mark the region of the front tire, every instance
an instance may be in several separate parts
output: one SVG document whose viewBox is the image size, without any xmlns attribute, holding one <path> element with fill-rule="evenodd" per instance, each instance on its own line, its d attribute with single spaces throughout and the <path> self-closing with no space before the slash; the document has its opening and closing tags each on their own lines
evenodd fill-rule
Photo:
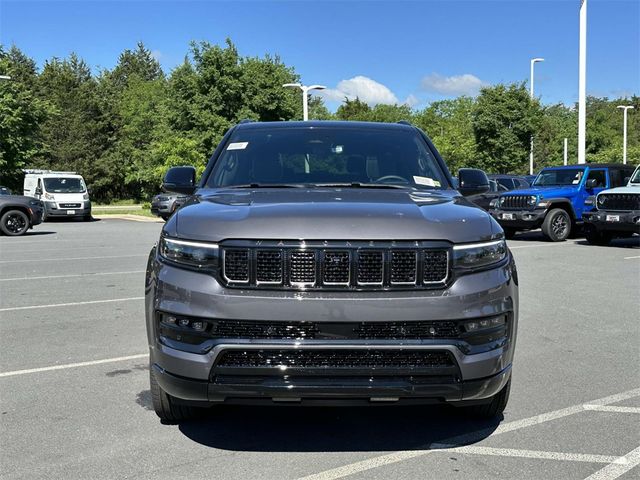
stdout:
<svg viewBox="0 0 640 480">
<path fill-rule="evenodd" d="M 570 216 L 566 210 L 558 208 L 554 208 L 546 216 L 542 225 L 542 231 L 544 236 L 549 240 L 555 242 L 565 241 L 571 233 L 572 224 Z"/>
<path fill-rule="evenodd" d="M 492 397 L 490 402 L 484 404 L 468 406 L 463 408 L 464 413 L 469 416 L 480 419 L 491 419 L 503 413 L 508 402 L 510 392 L 511 380 L 510 378 L 509 380 L 502 390 Z"/>
<path fill-rule="evenodd" d="M 28 216 L 23 212 L 19 210 L 10 210 L 5 212 L 0 219 L 0 229 L 6 236 L 17 236 L 22 235 L 29 229 L 30 223 Z"/>
<path fill-rule="evenodd" d="M 517 231 L 513 228 L 512 228 L 507 227 L 503 228 L 506 240 L 507 239 L 513 239 L 515 236 Z"/>
<path fill-rule="evenodd" d="M 150 367 L 150 387 L 152 398 L 153 407 L 155 412 L 162 422 L 172 424 L 195 418 L 198 410 L 197 408 L 176 403 L 175 399 L 164 391 L 157 382 L 153 368 L 154 367 Z"/>
</svg>

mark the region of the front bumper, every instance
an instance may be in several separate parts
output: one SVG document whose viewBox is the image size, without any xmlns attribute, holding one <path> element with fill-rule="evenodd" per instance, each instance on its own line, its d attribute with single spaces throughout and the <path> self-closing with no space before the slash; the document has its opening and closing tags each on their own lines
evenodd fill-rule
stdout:
<svg viewBox="0 0 640 480">
<path fill-rule="evenodd" d="M 546 209 L 526 210 L 509 210 L 495 209 L 489 211 L 492 217 L 504 228 L 511 228 L 527 230 L 539 228 L 542 224 L 547 213 Z"/>
<path fill-rule="evenodd" d="M 158 216 L 163 215 L 167 215 L 172 214 L 174 210 L 173 206 L 174 206 L 173 202 L 160 202 L 156 203 L 151 203 L 151 213 Z"/>
<path fill-rule="evenodd" d="M 84 201 L 80 203 L 80 207 L 68 208 L 62 208 L 57 202 L 49 201 L 44 202 L 45 207 L 46 217 L 65 217 L 69 218 L 80 217 L 86 217 L 91 215 L 91 201 Z"/>
<path fill-rule="evenodd" d="M 284 401 L 310 403 L 397 401 L 443 402 L 480 401 L 497 393 L 509 380 L 516 337 L 518 313 L 518 286 L 513 263 L 491 270 L 461 276 L 445 290 L 377 292 L 309 292 L 226 289 L 210 275 L 180 269 L 152 260 L 147 274 L 146 313 L 151 365 L 162 388 L 176 398 L 191 401 L 241 403 L 249 401 L 279 402 Z M 216 341 L 213 347 L 200 352 L 190 351 L 160 339 L 156 318 L 157 310 L 179 315 L 216 319 L 265 321 L 362 322 L 464 320 L 504 314 L 509 318 L 509 340 L 488 350 L 470 354 L 454 340 L 329 340 L 302 340 L 227 338 Z M 321 349 L 373 350 L 386 349 L 400 351 L 413 350 L 449 352 L 457 373 L 449 378 L 416 374 L 410 369 L 386 375 L 379 369 L 306 372 L 300 369 L 278 370 L 222 375 L 216 369 L 222 353 L 234 350 L 288 349 L 292 350 Z"/>
<path fill-rule="evenodd" d="M 599 211 L 588 212 L 583 214 L 583 219 L 585 223 L 591 225 L 599 231 L 615 232 L 636 233 L 640 234 L 640 210 L 623 212 L 617 211 L 597 210 Z"/>
</svg>

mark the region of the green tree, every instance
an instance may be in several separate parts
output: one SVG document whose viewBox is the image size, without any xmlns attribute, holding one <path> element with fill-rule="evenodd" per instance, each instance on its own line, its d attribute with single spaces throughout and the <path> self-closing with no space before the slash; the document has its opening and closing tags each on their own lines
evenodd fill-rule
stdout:
<svg viewBox="0 0 640 480">
<path fill-rule="evenodd" d="M 527 165 L 530 139 L 540 123 L 542 111 L 537 100 L 532 100 L 523 83 L 506 85 L 501 84 L 483 88 L 477 99 L 473 112 L 473 126 L 479 160 L 481 167 L 490 172 L 501 173 L 524 173 L 528 170 Z"/>
<path fill-rule="evenodd" d="M 367 121 L 371 113 L 371 109 L 368 104 L 356 97 L 353 101 L 345 97 L 344 103 L 339 106 L 336 112 L 337 119 L 342 120 L 363 121 Z"/>
</svg>

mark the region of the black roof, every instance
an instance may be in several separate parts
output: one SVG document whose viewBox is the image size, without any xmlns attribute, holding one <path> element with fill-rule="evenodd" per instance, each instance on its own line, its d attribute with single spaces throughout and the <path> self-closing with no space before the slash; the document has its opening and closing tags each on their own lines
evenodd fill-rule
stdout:
<svg viewBox="0 0 640 480">
<path fill-rule="evenodd" d="M 412 125 L 407 123 L 360 122 L 362 121 L 337 121 L 311 120 L 309 121 L 284 121 L 262 122 L 245 122 L 237 124 L 237 128 L 246 129 L 258 129 L 267 128 L 271 129 L 282 128 L 307 128 L 332 127 L 362 129 L 383 129 L 406 130 L 414 130 L 417 128 Z"/>
</svg>

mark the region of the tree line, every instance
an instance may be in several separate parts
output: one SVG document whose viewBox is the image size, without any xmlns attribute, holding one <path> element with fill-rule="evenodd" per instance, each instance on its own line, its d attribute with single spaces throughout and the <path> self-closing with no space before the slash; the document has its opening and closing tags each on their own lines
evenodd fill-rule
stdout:
<svg viewBox="0 0 640 480">
<path fill-rule="evenodd" d="M 122 52 L 115 67 L 93 74 L 89 65 L 76 55 L 47 60 L 41 68 L 18 47 L 0 48 L 0 74 L 12 76 L 10 81 L 0 81 L 0 183 L 20 191 L 23 167 L 78 171 L 85 177 L 95 200 L 104 201 L 123 198 L 146 199 L 157 193 L 162 176 L 169 166 L 189 164 L 202 168 L 228 128 L 243 119 L 270 121 L 302 119 L 300 92 L 281 86 L 301 80 L 293 67 L 285 65 L 278 56 L 250 57 L 240 56 L 235 45 L 229 40 L 222 46 L 193 41 L 183 63 L 167 74 L 143 43 Z M 332 114 L 319 96 L 310 97 L 310 118 L 388 122 L 408 120 L 429 134 L 453 173 L 460 167 L 478 167 L 494 173 L 527 173 L 530 135 L 535 137 L 534 157 L 537 168 L 563 163 L 563 138 L 569 138 L 569 163 L 575 163 L 577 156 L 577 111 L 574 106 L 541 104 L 537 99 L 531 99 L 524 83 L 484 87 L 476 98 L 466 96 L 433 102 L 419 111 L 404 105 L 369 105 L 358 99 L 346 99 Z M 587 161 L 620 162 L 622 155 L 622 114 L 615 106 L 624 103 L 640 108 L 640 96 L 627 99 L 587 98 Z M 631 112 L 628 127 L 628 162 L 640 163 L 640 120 Z"/>
</svg>

